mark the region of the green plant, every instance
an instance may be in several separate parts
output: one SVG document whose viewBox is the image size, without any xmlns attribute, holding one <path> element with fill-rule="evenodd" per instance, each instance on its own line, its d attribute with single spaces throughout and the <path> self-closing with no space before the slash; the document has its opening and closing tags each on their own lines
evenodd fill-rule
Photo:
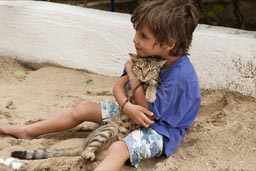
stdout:
<svg viewBox="0 0 256 171">
<path fill-rule="evenodd" d="M 202 18 L 203 18 L 207 17 L 216 19 L 218 16 L 218 15 L 222 13 L 224 9 L 223 5 L 217 4 L 215 5 L 214 5 L 212 9 L 209 11 L 204 11 L 202 14 Z"/>
<path fill-rule="evenodd" d="M 146 1 L 147 0 L 138 0 L 139 5 L 140 4 Z"/>
</svg>

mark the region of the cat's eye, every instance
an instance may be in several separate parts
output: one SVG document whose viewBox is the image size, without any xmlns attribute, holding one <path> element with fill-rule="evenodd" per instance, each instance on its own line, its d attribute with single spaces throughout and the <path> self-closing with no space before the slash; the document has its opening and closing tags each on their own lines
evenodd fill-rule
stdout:
<svg viewBox="0 0 256 171">
<path fill-rule="evenodd" d="M 140 71 L 142 70 L 142 67 L 138 66 L 136 66 L 136 69 Z"/>
<path fill-rule="evenodd" d="M 155 72 L 157 70 L 154 68 L 150 68 L 149 71 L 151 72 Z"/>
</svg>

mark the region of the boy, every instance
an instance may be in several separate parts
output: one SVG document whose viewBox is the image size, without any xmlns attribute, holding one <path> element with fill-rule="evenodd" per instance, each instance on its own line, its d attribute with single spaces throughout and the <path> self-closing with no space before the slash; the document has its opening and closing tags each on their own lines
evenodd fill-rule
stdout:
<svg viewBox="0 0 256 171">
<path fill-rule="evenodd" d="M 113 143 L 110 147 L 107 156 L 95 170 L 121 170 L 126 160 L 130 158 L 131 164 L 136 167 L 142 159 L 145 159 L 159 156 L 163 154 L 170 156 L 177 148 L 184 137 L 186 131 L 194 120 L 199 110 L 201 101 L 199 83 L 194 68 L 187 56 L 193 33 L 198 23 L 198 13 L 196 9 L 189 0 L 151 0 L 145 2 L 134 10 L 131 20 L 136 31 L 133 41 L 138 55 L 143 57 L 154 56 L 167 60 L 166 64 L 162 68 L 159 76 L 160 84 L 157 91 L 156 101 L 153 103 L 148 103 L 144 96 L 144 91 L 139 81 L 135 79 L 131 68 L 132 64 L 129 59 L 125 64 L 125 70 L 123 74 L 114 86 L 113 91 L 114 96 L 118 104 L 129 117 L 138 124 L 142 125 L 143 128 L 132 132 L 122 140 Z M 19 138 L 32 138 L 36 136 L 48 133 L 66 130 L 74 127 L 84 121 L 90 121 L 98 123 L 114 114 L 120 109 L 112 102 L 104 102 L 100 104 L 89 102 L 81 102 L 78 106 L 54 118 L 24 126 L 10 125 L 0 127 L 0 133 L 12 135 Z M 125 87 L 127 82 L 135 93 L 135 97 L 136 105 L 129 102 L 125 93 Z"/>
</svg>

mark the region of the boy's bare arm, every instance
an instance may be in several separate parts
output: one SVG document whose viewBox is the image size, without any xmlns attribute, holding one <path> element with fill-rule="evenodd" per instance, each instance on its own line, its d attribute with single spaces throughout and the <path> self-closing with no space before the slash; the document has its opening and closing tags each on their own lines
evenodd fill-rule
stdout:
<svg viewBox="0 0 256 171">
<path fill-rule="evenodd" d="M 118 104 L 121 106 L 125 103 L 127 98 L 129 97 L 126 96 L 125 89 L 125 84 L 126 84 L 128 80 L 128 76 L 126 75 L 121 77 L 120 77 L 118 81 L 114 84 L 113 90 L 113 94 Z"/>
</svg>

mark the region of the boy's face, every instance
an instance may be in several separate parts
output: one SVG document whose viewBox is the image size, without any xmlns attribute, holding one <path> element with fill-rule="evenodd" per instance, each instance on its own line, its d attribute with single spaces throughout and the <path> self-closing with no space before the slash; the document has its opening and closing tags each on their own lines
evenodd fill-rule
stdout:
<svg viewBox="0 0 256 171">
<path fill-rule="evenodd" d="M 135 35 L 133 40 L 137 54 L 138 55 L 142 57 L 151 56 L 158 56 L 163 57 L 165 50 L 166 49 L 162 47 L 161 48 L 160 43 L 155 43 L 157 42 L 155 37 L 154 35 L 149 28 L 146 25 L 140 28 L 141 29 L 135 30 Z"/>
</svg>

